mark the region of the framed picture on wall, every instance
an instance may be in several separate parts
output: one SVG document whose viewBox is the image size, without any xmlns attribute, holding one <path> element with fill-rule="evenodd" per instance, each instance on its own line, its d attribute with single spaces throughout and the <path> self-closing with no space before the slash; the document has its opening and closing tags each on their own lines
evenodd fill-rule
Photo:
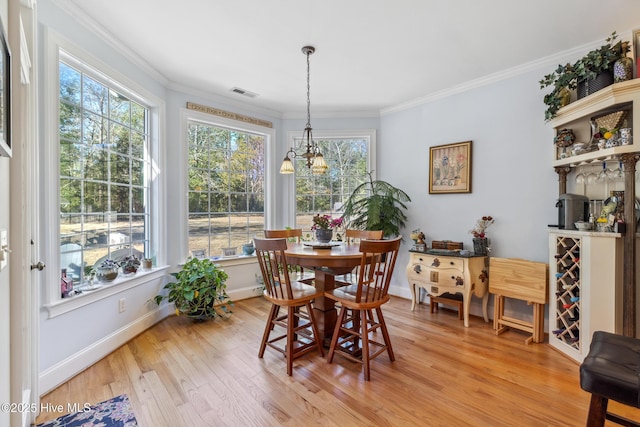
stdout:
<svg viewBox="0 0 640 427">
<path fill-rule="evenodd" d="M 435 194 L 462 193 L 471 193 L 472 141 L 466 141 L 457 143 L 431 147 L 429 157 L 429 194 Z"/>
<path fill-rule="evenodd" d="M 10 67 L 11 53 L 7 41 L 7 35 L 4 28 L 0 22 L 0 156 L 11 157 L 12 153 L 11 132 L 11 82 Z"/>
</svg>

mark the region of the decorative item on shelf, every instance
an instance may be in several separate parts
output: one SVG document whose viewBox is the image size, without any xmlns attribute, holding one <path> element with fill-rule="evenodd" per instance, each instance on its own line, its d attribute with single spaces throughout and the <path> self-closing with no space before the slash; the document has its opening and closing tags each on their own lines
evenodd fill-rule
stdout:
<svg viewBox="0 0 640 427">
<path fill-rule="evenodd" d="M 425 234 L 419 229 L 416 229 L 411 232 L 410 237 L 414 242 L 414 245 L 413 245 L 411 250 L 424 252 L 426 249 L 426 244 L 424 239 L 426 238 Z"/>
<path fill-rule="evenodd" d="M 554 139 L 554 144 L 558 147 L 568 147 L 574 144 L 576 138 L 574 133 L 572 129 L 560 129 Z"/>
<path fill-rule="evenodd" d="M 617 60 L 626 56 L 626 52 L 623 43 L 627 43 L 626 47 L 628 51 L 628 42 L 615 41 L 618 36 L 614 31 L 606 40 L 606 44 L 589 52 L 573 64 L 568 63 L 564 65 L 560 64 L 553 72 L 545 76 L 539 82 L 541 90 L 550 86 L 554 89 L 544 96 L 544 102 L 547 107 L 545 114 L 545 121 L 553 119 L 566 100 L 566 89 L 571 90 L 577 89 L 577 98 L 579 99 L 605 87 L 614 82 L 613 73 L 614 65 Z"/>
<path fill-rule="evenodd" d="M 417 244 L 424 244 L 425 242 L 424 240 L 426 236 L 425 235 L 420 229 L 416 229 L 411 231 L 410 238 Z"/>
<path fill-rule="evenodd" d="M 117 278 L 119 273 L 119 264 L 115 261 L 111 259 L 107 258 L 98 265 L 94 267 L 96 274 L 96 278 L 101 282 L 111 282 Z"/>
<path fill-rule="evenodd" d="M 329 214 L 322 215 L 318 214 L 313 217 L 313 224 L 311 228 L 315 233 L 316 240 L 321 243 L 329 243 L 333 236 L 333 232 L 334 228 L 340 227 L 343 222 L 343 217 L 336 218 L 332 218 Z"/>
<path fill-rule="evenodd" d="M 129 255 L 124 258 L 120 261 L 120 265 L 124 274 L 131 274 L 136 273 L 141 264 L 140 260 L 137 256 L 133 255 Z"/>
<path fill-rule="evenodd" d="M 458 250 L 463 249 L 463 242 L 456 242 L 449 240 L 432 240 L 431 245 L 432 249 L 441 249 L 450 251 L 454 251 Z"/>
<path fill-rule="evenodd" d="M 165 299 L 174 304 L 177 316 L 183 314 L 197 321 L 202 321 L 220 316 L 225 318 L 229 316 L 233 304 L 226 292 L 226 281 L 229 275 L 217 264 L 208 259 L 190 258 L 177 273 L 170 273 L 176 280 L 169 283 L 163 288 L 167 293 L 159 294 L 154 297 L 154 302 L 159 305 Z"/>
<path fill-rule="evenodd" d="M 304 46 L 301 51 L 306 55 L 307 65 L 307 121 L 306 126 L 303 132 L 302 143 L 306 145 L 306 151 L 299 155 L 293 147 L 287 152 L 280 169 L 280 174 L 293 174 L 295 170 L 292 159 L 299 157 L 305 158 L 307 168 L 311 169 L 313 174 L 323 174 L 327 172 L 328 167 L 316 141 L 313 140 L 312 130 L 310 120 L 310 68 L 309 59 L 310 55 L 314 53 L 316 49 L 312 46 Z"/>
<path fill-rule="evenodd" d="M 630 51 L 629 42 L 622 42 L 621 46 L 624 56 L 615 61 L 613 69 L 613 78 L 615 83 L 630 80 L 633 78 L 633 66 L 634 64 L 633 59 L 625 55 Z"/>
<path fill-rule="evenodd" d="M 611 232 L 611 227 L 610 227 L 607 219 L 601 216 L 602 217 L 597 218 L 596 223 L 596 227 L 597 231 L 602 232 Z"/>
<path fill-rule="evenodd" d="M 249 256 L 253 254 L 255 250 L 255 248 L 252 242 L 248 242 L 250 243 L 247 243 L 242 246 L 242 250 L 244 255 Z"/>
<path fill-rule="evenodd" d="M 490 225 L 494 223 L 494 219 L 490 216 L 484 216 L 478 220 L 474 228 L 468 231 L 473 235 L 473 239 L 474 251 L 476 255 L 480 255 L 487 256 L 490 249 L 488 245 L 488 240 L 485 233 L 487 229 Z"/>
<path fill-rule="evenodd" d="M 224 257 L 228 257 L 235 256 L 237 251 L 237 247 L 224 247 L 226 248 L 222 248 L 222 256 Z"/>
<path fill-rule="evenodd" d="M 629 112 L 626 110 L 620 110 L 600 116 L 593 119 L 595 121 L 599 131 L 601 132 L 603 137 L 608 139 L 606 134 L 605 136 L 603 132 L 609 131 L 613 133 L 619 128 L 627 116 Z"/>
<path fill-rule="evenodd" d="M 560 99 L 560 102 L 559 106 L 562 107 L 566 106 L 566 105 L 570 104 L 571 98 L 571 92 L 567 87 L 563 87 L 560 91 L 558 95 Z"/>
<path fill-rule="evenodd" d="M 619 131 L 619 136 L 618 140 L 619 144 L 623 146 L 632 144 L 632 139 L 631 128 L 621 128 Z"/>
<path fill-rule="evenodd" d="M 581 99 L 598 91 L 614 83 L 612 68 L 608 70 L 604 70 L 595 75 L 596 76 L 592 78 L 588 78 L 578 82 L 577 87 L 577 99 Z"/>
<path fill-rule="evenodd" d="M 73 295 L 73 280 L 67 276 L 67 270 L 68 269 L 65 268 L 61 269 L 61 297 L 63 298 L 67 298 Z"/>
<path fill-rule="evenodd" d="M 579 222 L 575 222 L 574 224 L 579 231 L 589 231 L 593 229 L 594 224 L 589 222 L 581 221 L 577 221 Z"/>
<path fill-rule="evenodd" d="M 616 207 L 613 213 L 616 217 L 620 219 L 624 212 L 624 191 L 610 191 L 610 198 L 611 202 L 616 204 Z"/>
<path fill-rule="evenodd" d="M 144 269 L 151 269 L 152 267 L 152 259 L 150 258 L 144 258 L 142 262 L 142 265 Z"/>
<path fill-rule="evenodd" d="M 192 253 L 192 257 L 199 258 L 205 258 L 206 256 L 206 250 L 204 249 L 195 249 L 191 251 Z"/>
<path fill-rule="evenodd" d="M 581 142 L 577 143 L 574 143 L 572 147 L 572 155 L 574 156 L 582 154 L 591 151 L 587 148 L 590 146 L 586 143 Z"/>
</svg>

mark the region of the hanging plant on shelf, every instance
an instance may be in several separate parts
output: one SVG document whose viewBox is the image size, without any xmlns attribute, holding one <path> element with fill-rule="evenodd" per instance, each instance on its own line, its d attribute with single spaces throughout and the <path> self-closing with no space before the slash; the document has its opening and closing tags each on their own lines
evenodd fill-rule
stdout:
<svg viewBox="0 0 640 427">
<path fill-rule="evenodd" d="M 589 52 L 583 57 L 572 64 L 561 64 L 552 72 L 539 81 L 541 90 L 551 86 L 553 90 L 544 96 L 544 102 L 547 107 L 545 114 L 545 121 L 549 121 L 555 117 L 559 109 L 569 103 L 570 91 L 577 89 L 579 85 L 593 80 L 603 72 L 612 75 L 609 84 L 613 83 L 613 68 L 616 61 L 624 57 L 629 50 L 629 43 L 620 41 L 614 43 L 618 36 L 615 31 L 606 40 L 606 44 Z"/>
</svg>

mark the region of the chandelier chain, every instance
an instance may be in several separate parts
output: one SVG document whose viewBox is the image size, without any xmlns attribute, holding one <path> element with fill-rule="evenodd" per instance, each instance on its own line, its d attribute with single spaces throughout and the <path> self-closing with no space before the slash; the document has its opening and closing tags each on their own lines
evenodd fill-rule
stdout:
<svg viewBox="0 0 640 427">
<path fill-rule="evenodd" d="M 312 53 L 309 49 L 306 53 L 307 61 L 307 122 L 306 126 L 310 128 L 311 124 L 310 123 L 310 57 L 309 59 L 311 53 Z"/>
</svg>

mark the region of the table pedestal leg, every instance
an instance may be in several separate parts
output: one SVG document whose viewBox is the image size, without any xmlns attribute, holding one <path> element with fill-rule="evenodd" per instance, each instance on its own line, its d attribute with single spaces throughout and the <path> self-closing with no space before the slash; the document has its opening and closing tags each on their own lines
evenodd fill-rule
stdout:
<svg viewBox="0 0 640 427">
<path fill-rule="evenodd" d="M 335 307 L 335 303 L 333 300 L 323 297 L 315 298 L 314 305 L 314 314 L 317 322 L 320 335 L 323 339 L 324 344 L 327 348 L 331 341 L 337 317 L 337 313 Z M 315 271 L 315 285 L 318 290 L 325 291 L 335 289 L 335 279 L 334 275 L 317 268 Z"/>
</svg>

